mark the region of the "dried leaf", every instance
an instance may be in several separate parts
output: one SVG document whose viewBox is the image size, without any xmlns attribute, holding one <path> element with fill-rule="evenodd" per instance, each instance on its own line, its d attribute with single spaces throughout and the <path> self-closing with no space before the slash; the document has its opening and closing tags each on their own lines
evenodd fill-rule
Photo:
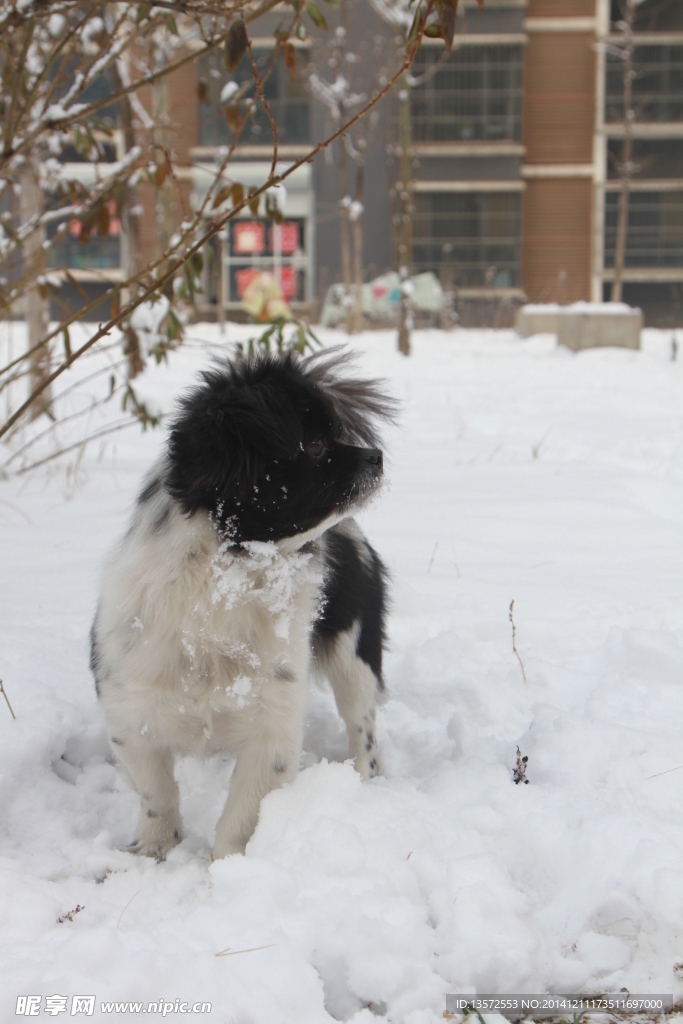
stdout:
<svg viewBox="0 0 683 1024">
<path fill-rule="evenodd" d="M 422 24 L 423 16 L 423 11 L 421 3 L 417 7 L 406 43 L 406 55 L 410 56 L 419 33 Z"/>
<path fill-rule="evenodd" d="M 290 72 L 293 81 L 296 79 L 297 66 L 296 65 L 296 54 L 295 47 L 290 43 L 285 44 L 283 51 L 284 53 L 284 61 L 287 68 Z"/>
<path fill-rule="evenodd" d="M 165 159 L 163 163 L 157 163 L 154 176 L 156 181 L 157 187 L 161 188 L 168 174 L 168 166 Z"/>
<path fill-rule="evenodd" d="M 86 296 L 86 292 L 81 283 L 74 278 L 70 271 L 65 269 L 63 272 L 66 279 L 82 296 Z"/>
<path fill-rule="evenodd" d="M 485 0 L 477 0 L 478 7 L 482 12 L 484 9 L 484 4 Z"/>
<path fill-rule="evenodd" d="M 63 329 L 64 342 L 65 352 L 65 356 L 67 360 L 71 359 L 72 352 L 71 347 L 69 331 L 67 325 Z"/>
<path fill-rule="evenodd" d="M 200 103 L 207 103 L 208 99 L 208 84 L 206 78 L 202 77 L 198 80 L 197 89 L 197 93 L 198 99 Z"/>
<path fill-rule="evenodd" d="M 260 200 L 260 195 L 254 195 L 255 190 L 251 189 L 249 195 L 249 208 L 253 216 L 257 216 L 259 208 Z"/>
<path fill-rule="evenodd" d="M 327 30 L 328 26 L 327 21 L 315 2 L 312 0 L 306 3 L 305 9 L 312 21 L 321 29 Z"/>
<path fill-rule="evenodd" d="M 454 4 L 446 0 L 437 0 L 436 5 L 443 38 L 447 49 L 450 54 L 452 48 L 452 44 L 456 28 L 457 14 L 457 0 Z"/>
<path fill-rule="evenodd" d="M 222 205 L 230 197 L 233 187 L 232 185 L 225 185 L 220 188 L 215 197 L 212 206 L 213 210 L 214 209 Z"/>
<path fill-rule="evenodd" d="M 225 40 L 224 57 L 226 70 L 230 73 L 236 72 L 245 54 L 248 47 L 248 38 L 245 24 L 243 20 L 239 19 L 232 23 Z"/>
<path fill-rule="evenodd" d="M 232 187 L 232 200 L 233 208 L 242 204 L 244 200 L 244 187 L 241 183 L 235 182 Z"/>
<path fill-rule="evenodd" d="M 226 108 L 225 116 L 229 127 L 235 134 L 240 131 L 244 123 L 244 118 L 239 104 L 231 103 Z"/>
<path fill-rule="evenodd" d="M 108 236 L 110 227 L 110 217 L 109 206 L 107 202 L 99 202 L 97 209 L 96 219 L 97 225 L 97 232 L 100 237 L 105 238 Z"/>
</svg>

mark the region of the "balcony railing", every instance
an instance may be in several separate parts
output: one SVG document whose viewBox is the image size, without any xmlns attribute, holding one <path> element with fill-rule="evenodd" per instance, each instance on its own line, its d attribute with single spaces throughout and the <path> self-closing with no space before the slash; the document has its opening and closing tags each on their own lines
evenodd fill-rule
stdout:
<svg viewBox="0 0 683 1024">
<path fill-rule="evenodd" d="M 672 268 L 683 268 L 683 192 L 632 191 L 629 198 L 628 225 L 625 258 L 625 267 L 643 269 Z M 605 194 L 605 267 L 614 268 L 614 255 L 616 239 L 619 193 L 610 191 Z"/>
<path fill-rule="evenodd" d="M 450 284 L 462 287 L 516 288 L 520 281 L 520 195 L 511 193 L 430 193 L 417 195 L 413 227 L 413 264 L 416 272 L 431 270 Z"/>
<path fill-rule="evenodd" d="M 446 59 L 441 48 L 426 46 L 418 49 L 412 73 L 424 82 L 411 89 L 412 130 L 414 142 L 517 141 L 521 139 L 522 79 L 523 50 L 520 45 L 464 45 Z"/>
<path fill-rule="evenodd" d="M 665 44 L 639 45 L 635 47 L 634 54 L 633 106 L 638 123 L 667 123 L 683 121 L 683 45 Z M 624 121 L 624 61 L 615 54 L 607 54 L 605 117 L 606 123 L 618 123 Z"/>
</svg>

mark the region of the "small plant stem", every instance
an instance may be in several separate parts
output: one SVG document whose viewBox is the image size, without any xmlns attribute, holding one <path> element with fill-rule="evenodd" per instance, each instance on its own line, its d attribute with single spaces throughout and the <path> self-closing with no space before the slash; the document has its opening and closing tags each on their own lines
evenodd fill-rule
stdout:
<svg viewBox="0 0 683 1024">
<path fill-rule="evenodd" d="M 509 613 L 509 617 L 512 627 L 512 641 L 513 651 L 519 662 L 525 684 L 528 682 L 522 660 L 516 647 L 516 629 L 513 616 L 514 599 L 510 602 Z"/>
<path fill-rule="evenodd" d="M 13 719 L 16 720 L 16 716 L 14 713 L 8 697 L 4 688 L 2 679 L 0 681 L 0 692 L 2 692 Z"/>
</svg>

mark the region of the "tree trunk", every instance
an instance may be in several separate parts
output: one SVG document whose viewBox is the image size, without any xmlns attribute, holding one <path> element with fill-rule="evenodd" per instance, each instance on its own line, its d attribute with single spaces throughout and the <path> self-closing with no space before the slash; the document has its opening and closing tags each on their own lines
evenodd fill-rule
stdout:
<svg viewBox="0 0 683 1024">
<path fill-rule="evenodd" d="M 139 269 L 140 239 L 140 219 L 138 210 L 139 194 L 137 189 L 128 187 L 126 191 L 122 219 L 122 266 L 125 279 L 131 279 L 136 275 Z M 130 328 L 126 333 L 124 350 L 128 363 L 128 380 L 132 379 L 145 368 L 137 333 Z M 128 96 L 121 100 L 122 117 L 126 152 L 130 152 L 136 142 L 132 121 L 132 111 Z M 121 297 L 126 302 L 131 297 L 127 294 Z"/>
<path fill-rule="evenodd" d="M 349 214 L 348 175 L 348 160 L 343 138 L 340 141 L 340 152 L 339 169 L 341 200 L 340 205 L 340 234 L 342 269 L 347 332 L 351 331 L 351 284 L 352 280 L 350 224 Z"/>
<path fill-rule="evenodd" d="M 46 256 L 44 247 L 45 233 L 43 225 L 37 225 L 23 240 L 23 268 L 30 281 L 24 293 L 24 306 L 28 337 L 27 341 L 29 350 L 34 349 L 47 334 L 49 321 L 49 304 L 45 282 L 41 279 L 46 267 Z M 43 197 L 40 185 L 38 168 L 28 159 L 19 174 L 20 193 L 20 217 L 22 226 L 39 219 L 43 208 Z M 40 386 L 50 374 L 50 348 L 45 344 L 38 348 L 29 358 L 30 370 L 29 377 L 31 392 Z M 52 400 L 51 387 L 47 387 L 31 406 L 31 419 L 35 421 L 44 411 L 49 413 Z"/>
<path fill-rule="evenodd" d="M 354 253 L 354 298 L 352 330 L 358 334 L 363 328 L 362 293 L 363 219 L 364 166 L 358 163 L 356 173 L 355 208 L 352 219 L 353 227 Z"/>
<path fill-rule="evenodd" d="M 414 318 L 411 277 L 412 273 L 412 229 L 413 197 L 411 158 L 410 96 L 406 75 L 403 75 L 399 83 L 399 136 L 401 148 L 401 178 L 399 199 L 400 223 L 398 229 L 398 266 L 401 285 L 401 294 L 399 314 L 398 349 L 406 356 L 410 354 L 410 338 Z"/>
<path fill-rule="evenodd" d="M 624 139 L 622 157 L 619 173 L 621 180 L 615 249 L 614 278 L 611 293 L 611 302 L 620 302 L 622 295 L 622 283 L 625 260 L 628 226 L 630 185 L 633 173 L 632 156 L 633 131 L 635 116 L 632 97 L 634 72 L 633 65 L 633 28 L 635 13 L 635 0 L 627 0 L 624 34 L 624 86 L 623 90 L 624 104 Z"/>
<path fill-rule="evenodd" d="M 164 159 L 168 160 L 171 142 L 170 123 L 170 103 L 168 78 L 164 75 L 154 83 L 152 88 L 153 106 L 153 115 L 155 124 L 154 142 L 157 149 L 155 155 L 158 163 L 162 158 L 159 149 L 165 154 Z M 157 236 L 157 256 L 161 257 L 168 247 L 170 239 L 175 229 L 174 200 L 171 178 L 167 177 L 157 189 L 155 201 Z"/>
</svg>

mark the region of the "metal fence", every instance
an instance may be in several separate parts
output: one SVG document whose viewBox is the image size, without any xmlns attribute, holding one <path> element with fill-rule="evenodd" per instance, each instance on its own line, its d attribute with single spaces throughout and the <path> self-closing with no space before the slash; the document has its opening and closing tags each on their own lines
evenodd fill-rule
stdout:
<svg viewBox="0 0 683 1024">
<path fill-rule="evenodd" d="M 665 44 L 636 45 L 634 53 L 633 105 L 638 122 L 662 123 L 683 121 L 683 45 Z M 607 54 L 605 120 L 609 123 L 624 121 L 624 62 L 617 54 Z"/>
<path fill-rule="evenodd" d="M 683 268 L 683 191 L 667 192 L 633 191 L 629 197 L 629 209 L 625 259 L 625 267 L 630 268 Z M 619 194 L 611 191 L 606 193 L 605 212 L 605 267 L 614 267 L 614 256 L 616 240 Z"/>
<path fill-rule="evenodd" d="M 518 286 L 520 279 L 520 197 L 519 193 L 424 193 L 416 195 L 413 228 L 413 261 L 415 272 L 434 271 L 447 286 L 501 288 Z"/>
<path fill-rule="evenodd" d="M 413 76 L 424 81 L 411 89 L 411 103 L 413 135 L 414 142 L 455 142 L 485 140 L 521 140 L 522 80 L 523 48 L 518 45 L 463 45 L 448 57 L 442 48 L 423 46 L 418 51 L 413 68 Z"/>
<path fill-rule="evenodd" d="M 206 146 L 220 145 L 232 140 L 233 133 L 226 120 L 227 101 L 220 98 L 229 79 L 239 86 L 249 82 L 249 88 L 243 100 L 237 101 L 242 114 L 246 113 L 254 91 L 251 63 L 245 58 L 236 73 L 228 75 L 219 56 L 213 54 L 200 61 L 199 143 Z M 280 56 L 273 70 L 264 83 L 264 93 L 278 128 L 279 144 L 302 144 L 310 141 L 310 100 L 299 75 L 294 80 Z M 272 142 L 269 117 L 258 100 L 246 121 L 239 140 L 245 144 L 270 146 Z M 270 50 L 255 49 L 254 54 L 260 72 L 266 71 L 270 61 Z M 304 59 L 297 54 L 297 62 L 301 63 Z"/>
</svg>

